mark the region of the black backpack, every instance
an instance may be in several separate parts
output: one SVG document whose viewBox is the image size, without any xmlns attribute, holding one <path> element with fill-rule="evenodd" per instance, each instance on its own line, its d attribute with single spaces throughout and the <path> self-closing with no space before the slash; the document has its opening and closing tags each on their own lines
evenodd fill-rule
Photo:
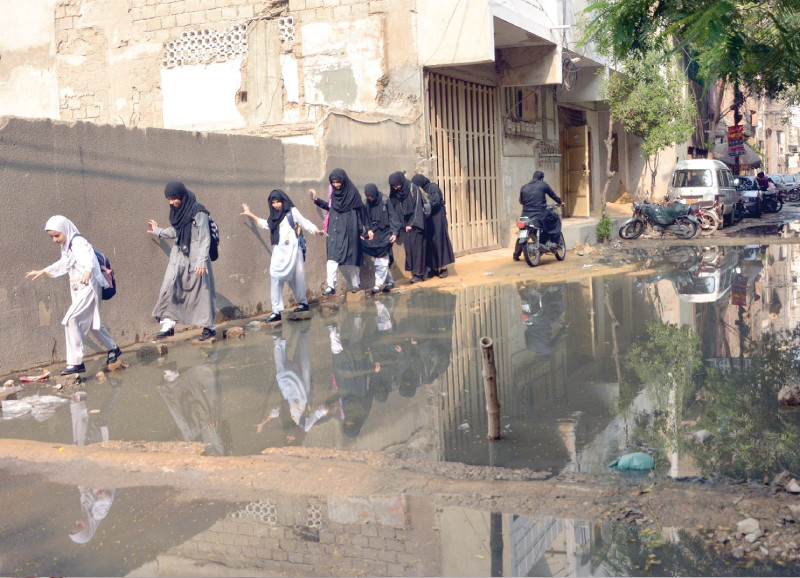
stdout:
<svg viewBox="0 0 800 578">
<path fill-rule="evenodd" d="M 287 214 L 288 221 L 290 226 L 295 231 L 298 240 L 298 244 L 302 251 L 304 262 L 306 257 L 307 241 L 303 234 L 302 230 L 299 224 L 295 224 L 294 220 L 290 210 Z"/>
<path fill-rule="evenodd" d="M 217 224 L 210 215 L 208 217 L 210 234 L 209 257 L 211 261 L 216 261 L 219 255 L 218 251 L 218 247 L 220 242 L 219 229 Z"/>
<path fill-rule="evenodd" d="M 95 249 L 94 252 L 102 274 L 109 286 L 105 288 L 102 288 L 101 299 L 104 300 L 110 300 L 116 293 L 117 289 L 113 270 L 109 259 L 101 252 Z M 76 234 L 70 242 L 69 246 L 70 250 L 75 237 L 79 236 L 84 237 L 80 234 Z"/>
</svg>

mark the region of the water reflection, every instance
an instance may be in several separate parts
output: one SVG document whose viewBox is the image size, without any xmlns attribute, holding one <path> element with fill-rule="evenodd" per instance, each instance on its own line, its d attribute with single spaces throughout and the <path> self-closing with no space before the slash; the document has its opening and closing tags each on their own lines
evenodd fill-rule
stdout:
<svg viewBox="0 0 800 578">
<path fill-rule="evenodd" d="M 190 574 L 197 576 L 260 576 L 267 568 L 271 575 L 338 576 L 633 576 L 797 575 L 800 565 L 788 554 L 766 561 L 756 551 L 733 558 L 734 546 L 719 553 L 715 533 L 733 530 L 662 527 L 633 511 L 633 519 L 593 521 L 577 519 L 492 512 L 439 503 L 430 497 L 393 493 L 375 495 L 321 496 L 266 494 L 248 502 L 227 504 L 183 502 L 162 489 L 129 488 L 121 499 L 123 504 L 108 516 L 100 538 L 78 548 L 63 536 L 59 502 L 67 488 L 35 479 L 3 476 L 4 496 L 0 496 L 0 506 L 14 498 L 20 510 L 30 512 L 38 506 L 46 516 L 6 516 L 2 533 L 5 554 L 0 559 L 2 575 L 96 576 L 162 576 Z"/>
<path fill-rule="evenodd" d="M 73 441 L 78 446 L 109 440 L 109 423 L 115 406 L 119 391 L 117 384 L 112 381 L 113 394 L 103 412 L 98 410 L 92 417 L 86 404 L 86 392 L 81 391 L 74 393 L 70 396 L 70 414 L 72 419 Z M 75 520 L 70 535 L 70 539 L 77 544 L 85 544 L 93 538 L 101 521 L 107 516 L 114 500 L 116 489 L 78 487 L 81 508 L 83 516 Z"/>
<path fill-rule="evenodd" d="M 183 440 L 188 442 L 201 441 L 206 444 L 208 454 L 220 456 L 230 454 L 229 445 L 223 440 L 226 423 L 222 418 L 221 405 L 222 390 L 219 382 L 217 353 L 211 353 L 192 366 L 179 369 L 168 369 L 164 371 L 163 381 L 157 388 L 182 436 Z"/>
<path fill-rule="evenodd" d="M 116 395 L 127 411 L 115 418 L 115 438 L 136 441 L 203 441 L 212 455 L 257 454 L 267 447 L 300 444 L 306 446 L 390 452 L 394 455 L 535 470 L 554 474 L 562 471 L 607 472 L 607 465 L 624 453 L 643 450 L 657 457 L 657 473 L 670 472 L 677 477 L 690 476 L 683 459 L 698 451 L 681 441 L 701 426 L 725 440 L 726 423 L 709 423 L 714 411 L 698 404 L 707 393 L 722 396 L 731 379 L 745 379 L 745 372 L 727 369 L 749 367 L 771 348 L 767 336 L 795 327 L 800 320 L 795 296 L 800 294 L 800 252 L 795 245 L 657 248 L 631 252 L 629 259 L 639 262 L 641 273 L 555 284 L 520 283 L 467 288 L 447 294 L 426 289 L 379 295 L 360 303 L 332 302 L 313 308 L 313 318 L 262 331 L 248 330 L 245 339 L 220 342 L 202 352 L 188 344 L 170 343 L 168 353 L 141 356 L 117 378 L 118 388 L 89 377 L 86 386 L 90 411 Z M 13 419 L 0 420 L 0 437 L 20 437 L 65 443 L 72 438 L 67 406 L 54 405 L 47 420 Z M 485 335 L 495 343 L 503 440 L 488 442 L 479 341 Z M 753 414 L 760 400 L 729 394 L 723 406 L 771 429 Z M 647 322 L 687 329 L 693 339 L 650 333 Z M 756 382 L 775 384 L 798 375 L 793 373 L 755 373 Z M 707 476 L 723 462 L 707 457 L 695 460 Z M 782 417 L 781 435 L 793 435 L 793 414 Z M 711 441 L 703 451 L 729 452 Z M 38 393 L 60 399 L 43 383 Z M 3 403 L 4 418 L 13 415 L 13 406 Z M 711 368 L 724 377 L 709 381 Z"/>
</svg>

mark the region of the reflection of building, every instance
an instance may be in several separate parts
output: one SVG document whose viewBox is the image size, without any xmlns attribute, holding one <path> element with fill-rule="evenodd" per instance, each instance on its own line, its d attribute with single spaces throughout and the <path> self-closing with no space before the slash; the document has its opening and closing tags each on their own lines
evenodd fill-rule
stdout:
<svg viewBox="0 0 800 578">
<path fill-rule="evenodd" d="M 453 330 L 453 361 L 441 386 L 443 393 L 438 423 L 441 449 L 445 460 L 510 467 L 529 467 L 554 470 L 600 471 L 612 460 L 607 457 L 625 443 L 619 437 L 625 435 L 624 421 L 613 418 L 620 391 L 621 357 L 628 346 L 645 328 L 640 320 L 650 316 L 646 304 L 633 297 L 633 279 L 619 277 L 607 282 L 599 278 L 563 285 L 515 288 L 506 286 L 468 288 L 460 294 Z M 494 341 L 504 441 L 491 443 L 481 439 L 487 428 L 478 343 L 482 336 L 490 336 Z M 558 319 L 547 317 L 539 325 L 531 318 L 548 313 L 547 308 L 555 308 L 560 301 L 563 310 Z M 531 336 L 529 330 L 533 325 L 539 335 Z M 553 301 L 552 292 L 559 293 L 559 301 Z M 464 424 L 468 425 L 470 434 L 465 434 Z"/>
</svg>

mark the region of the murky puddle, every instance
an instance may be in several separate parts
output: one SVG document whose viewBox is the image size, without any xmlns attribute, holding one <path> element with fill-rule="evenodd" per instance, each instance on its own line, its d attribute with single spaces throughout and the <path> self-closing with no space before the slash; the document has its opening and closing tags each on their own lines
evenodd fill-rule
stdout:
<svg viewBox="0 0 800 578">
<path fill-rule="evenodd" d="M 720 555 L 701 531 L 677 528 L 642 528 L 625 520 L 591 521 L 545 517 L 539 519 L 449 506 L 433 506 L 428 499 L 397 494 L 358 496 L 298 496 L 268 495 L 248 503 L 181 502 L 168 488 L 93 488 L 52 484 L 33 476 L 16 477 L 0 474 L 4 490 L 0 497 L 4 517 L 0 537 L 3 543 L 0 571 L 4 576 L 242 576 L 265 575 L 310 576 L 717 576 L 793 576 L 800 570 L 797 563 L 784 561 L 757 563 Z"/>
<path fill-rule="evenodd" d="M 203 347 L 168 340 L 168 353 L 160 356 L 150 348 L 125 352 L 122 359 L 131 366 L 102 382 L 92 374 L 101 368 L 99 360 L 89 361 L 84 395 L 70 397 L 46 384 L 20 392 L 25 399 L 3 403 L 0 437 L 83 444 L 107 439 L 156 442 L 180 440 L 204 442 L 211 455 L 252 455 L 268 447 L 291 445 L 373 451 L 478 465 L 527 468 L 550 475 L 565 471 L 608 472 L 608 465 L 623 454 L 642 451 L 654 457 L 656 473 L 679 477 L 726 475 L 742 479 L 772 476 L 783 468 L 800 467 L 800 444 L 786 444 L 779 456 L 766 459 L 744 442 L 745 432 L 765 445 L 772 435 L 798 437 L 797 413 L 781 409 L 771 388 L 753 388 L 756 360 L 764 334 L 790 330 L 798 324 L 799 247 L 785 244 L 767 247 L 673 247 L 628 253 L 626 258 L 640 266 L 640 273 L 546 285 L 523 283 L 469 288 L 453 293 L 420 290 L 383 295 L 357 303 L 316 306 L 312 319 L 261 330 L 246 329 L 246 336 Z M 502 440 L 488 442 L 480 338 L 493 339 L 498 379 Z M 794 356 L 783 356 L 781 366 L 793 371 Z"/>
</svg>

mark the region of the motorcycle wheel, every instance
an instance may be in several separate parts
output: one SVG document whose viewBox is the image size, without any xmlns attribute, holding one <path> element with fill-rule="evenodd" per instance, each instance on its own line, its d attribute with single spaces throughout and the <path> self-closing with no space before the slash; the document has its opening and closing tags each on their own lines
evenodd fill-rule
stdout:
<svg viewBox="0 0 800 578">
<path fill-rule="evenodd" d="M 762 202 L 762 211 L 766 213 L 774 213 L 778 212 L 778 204 L 776 200 L 772 198 L 768 198 Z"/>
<path fill-rule="evenodd" d="M 563 234 L 559 234 L 558 242 L 556 242 L 557 248 L 552 252 L 558 261 L 564 261 L 566 254 L 566 247 L 565 240 Z"/>
<path fill-rule="evenodd" d="M 742 205 L 738 203 L 734 204 L 734 209 L 732 213 L 731 219 L 733 224 L 740 222 L 744 217 L 744 210 Z"/>
<path fill-rule="evenodd" d="M 710 210 L 708 211 L 703 211 L 700 215 L 700 234 L 704 236 L 711 235 L 719 229 L 720 219 L 714 210 Z"/>
<path fill-rule="evenodd" d="M 775 211 L 776 213 L 781 211 L 782 208 L 784 204 L 782 201 L 777 201 L 777 207 Z"/>
<path fill-rule="evenodd" d="M 525 260 L 530 267 L 535 267 L 539 264 L 541 256 L 541 252 L 536 247 L 534 241 L 530 241 L 525 245 L 523 253 Z"/>
<path fill-rule="evenodd" d="M 787 201 L 790 202 L 796 202 L 800 201 L 800 191 L 796 190 L 792 190 L 787 193 Z"/>
<path fill-rule="evenodd" d="M 697 223 L 687 218 L 683 217 L 678 220 L 678 226 L 674 232 L 675 236 L 680 239 L 691 239 L 697 234 L 698 228 Z"/>
<path fill-rule="evenodd" d="M 752 217 L 760 219 L 762 214 L 762 203 L 759 201 L 756 208 L 752 214 Z"/>
<path fill-rule="evenodd" d="M 638 219 L 622 226 L 619 231 L 619 237 L 626 240 L 630 240 L 638 238 L 644 233 L 645 227 L 644 223 Z"/>
</svg>

